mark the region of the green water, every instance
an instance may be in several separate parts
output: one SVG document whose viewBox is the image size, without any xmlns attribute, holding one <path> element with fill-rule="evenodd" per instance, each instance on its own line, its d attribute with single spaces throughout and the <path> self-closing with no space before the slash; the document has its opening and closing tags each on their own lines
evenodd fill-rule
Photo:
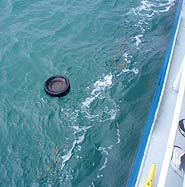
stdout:
<svg viewBox="0 0 185 187">
<path fill-rule="evenodd" d="M 0 0 L 0 122 L 0 186 L 5 187 L 119 187 L 126 186 L 129 173 L 146 119 L 164 55 L 175 12 L 176 0 L 93 0 L 44 0 Z M 47 78 L 57 74 L 62 74 L 69 78 L 71 85 L 71 91 L 65 98 L 51 98 L 44 93 L 44 83 Z"/>
</svg>

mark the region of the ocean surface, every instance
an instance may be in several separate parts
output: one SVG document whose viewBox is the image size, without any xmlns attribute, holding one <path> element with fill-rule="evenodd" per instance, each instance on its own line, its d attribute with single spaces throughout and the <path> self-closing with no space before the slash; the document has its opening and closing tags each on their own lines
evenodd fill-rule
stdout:
<svg viewBox="0 0 185 187">
<path fill-rule="evenodd" d="M 175 13 L 177 0 L 33 0 L 0 0 L 0 136 L 0 187 L 126 187 L 129 174 L 146 120 L 164 56 Z M 67 96 L 60 98 L 52 98 L 44 93 L 44 82 L 48 77 L 59 74 L 64 75 L 71 81 L 71 91 Z"/>
</svg>

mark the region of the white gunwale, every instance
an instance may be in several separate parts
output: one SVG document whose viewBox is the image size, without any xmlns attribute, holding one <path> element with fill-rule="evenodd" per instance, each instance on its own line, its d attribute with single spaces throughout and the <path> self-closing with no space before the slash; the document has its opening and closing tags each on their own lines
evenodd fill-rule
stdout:
<svg viewBox="0 0 185 187">
<path fill-rule="evenodd" d="M 157 186 L 160 187 L 165 187 L 166 180 L 170 163 L 171 158 L 171 154 L 168 153 L 172 153 L 175 142 L 176 134 L 178 128 L 178 124 L 180 117 L 182 104 L 183 102 L 185 87 L 185 56 L 182 63 L 183 64 L 179 67 L 181 68 L 183 65 L 183 70 L 181 73 L 181 77 L 180 82 L 179 89 L 175 106 L 174 114 L 173 117 L 170 130 L 168 139 L 166 148 L 164 157 L 160 174 L 158 184 Z"/>
</svg>

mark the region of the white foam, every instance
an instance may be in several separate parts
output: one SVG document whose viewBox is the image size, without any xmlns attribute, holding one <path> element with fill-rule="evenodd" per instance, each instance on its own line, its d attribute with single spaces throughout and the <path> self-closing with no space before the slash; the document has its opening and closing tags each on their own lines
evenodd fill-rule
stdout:
<svg viewBox="0 0 185 187">
<path fill-rule="evenodd" d="M 93 84 L 93 89 L 90 95 L 90 97 L 86 98 L 85 101 L 82 102 L 82 107 L 85 108 L 89 108 L 90 104 L 97 98 L 100 96 L 101 92 L 105 90 L 106 88 L 111 86 L 112 84 L 112 77 L 113 77 L 111 73 L 107 75 L 102 79 L 97 81 Z"/>
<path fill-rule="evenodd" d="M 133 14 L 139 18 L 137 27 L 139 26 L 140 30 L 141 29 L 140 33 L 144 33 L 145 29 L 145 28 L 155 15 L 159 15 L 157 14 L 167 12 L 171 9 L 170 8 L 174 6 L 176 1 L 175 0 L 171 0 L 165 1 L 157 0 L 154 2 L 149 1 L 151 0 L 142 0 L 140 5 L 135 8 L 133 8 L 127 13 L 129 14 Z M 136 37 L 136 44 L 138 43 L 140 38 Z"/>
<path fill-rule="evenodd" d="M 109 154 L 108 151 L 107 152 L 105 147 L 99 147 L 98 150 L 107 155 Z"/>
<path fill-rule="evenodd" d="M 110 120 L 114 120 L 116 118 L 117 110 L 110 110 L 110 116 L 111 114 Z"/>
<path fill-rule="evenodd" d="M 125 60 L 123 61 L 127 63 L 127 64 L 131 63 L 131 62 L 128 57 L 129 57 L 128 54 L 129 53 L 124 52 L 122 56 L 122 58 Z"/>
<path fill-rule="evenodd" d="M 132 71 L 130 69 L 126 68 L 125 67 L 122 71 L 122 73 L 126 73 Z"/>
<path fill-rule="evenodd" d="M 104 176 L 102 174 L 98 174 L 97 177 L 98 178 L 102 178 Z"/>
<path fill-rule="evenodd" d="M 139 72 L 139 68 L 138 70 L 135 66 L 133 69 L 125 68 L 118 74 L 115 76 L 118 77 L 125 73 L 131 72 L 135 74 L 136 76 Z"/>
<path fill-rule="evenodd" d="M 160 4 L 163 9 L 159 10 L 160 14 L 161 13 L 169 11 L 170 8 L 175 5 L 175 1 L 173 0 L 171 1 L 169 0 L 168 3 L 165 4 L 164 2 L 164 4 L 160 3 Z"/>
<path fill-rule="evenodd" d="M 117 134 L 116 132 L 117 137 L 117 141 L 116 144 L 119 144 L 121 142 L 121 138 L 120 131 L 117 127 Z"/>
<path fill-rule="evenodd" d="M 107 149 L 111 150 L 113 147 L 113 145 L 111 145 L 107 147 L 109 148 Z"/>
<path fill-rule="evenodd" d="M 104 169 L 105 168 L 106 168 L 108 161 L 107 157 L 109 154 L 105 147 L 99 147 L 98 150 L 100 151 L 105 155 L 107 155 L 105 159 L 103 164 L 99 170 L 100 171 Z"/>
<path fill-rule="evenodd" d="M 122 71 L 122 73 L 133 72 L 131 73 L 138 74 L 139 72 L 139 70 L 135 67 L 132 69 L 124 68 Z"/>
<path fill-rule="evenodd" d="M 82 143 L 85 139 L 85 134 L 84 134 L 79 137 L 78 138 L 76 141 L 77 146 L 78 145 Z"/>
<path fill-rule="evenodd" d="M 102 166 L 99 170 L 100 171 L 104 169 L 105 168 L 106 168 L 108 161 L 107 157 L 106 157 L 104 162 Z"/>
<path fill-rule="evenodd" d="M 82 143 L 85 139 L 85 134 L 84 134 L 79 137 L 78 138 L 78 139 L 74 141 L 72 146 L 68 153 L 67 154 L 62 156 L 62 160 L 61 171 L 63 169 L 66 164 L 66 162 L 68 162 L 71 158 L 73 154 L 75 147 Z"/>
<path fill-rule="evenodd" d="M 75 133 L 83 131 L 86 131 L 92 127 L 92 124 L 91 126 L 83 127 L 75 126 L 71 126 L 75 131 Z"/>
<path fill-rule="evenodd" d="M 131 70 L 134 74 L 138 74 L 139 72 L 140 71 L 136 68 L 134 68 Z"/>
<path fill-rule="evenodd" d="M 97 97 L 99 96 L 97 94 L 96 97 L 95 96 L 93 96 L 86 98 L 86 99 L 82 104 L 82 105 L 84 108 L 88 108 L 90 105 L 96 98 Z"/>
<path fill-rule="evenodd" d="M 161 13 L 169 11 L 170 8 L 175 5 L 175 0 L 171 0 L 163 2 L 161 1 L 157 1 L 152 3 L 151 1 L 147 0 L 142 0 L 141 3 L 141 5 L 135 8 L 131 9 L 131 10 L 134 14 L 138 14 L 142 16 L 142 15 L 147 17 L 150 18 L 156 14 L 159 13 Z"/>
<path fill-rule="evenodd" d="M 111 120 L 114 120 L 116 117 L 116 115 L 118 111 L 118 109 L 110 109 L 108 108 L 105 112 L 109 117 L 105 119 L 102 119 L 102 123 L 103 122 Z"/>
<path fill-rule="evenodd" d="M 140 35 L 135 36 L 136 43 L 135 44 L 137 48 L 138 49 L 139 49 L 139 45 L 141 42 L 141 38 L 144 36 L 142 34 Z"/>
<path fill-rule="evenodd" d="M 62 156 L 62 160 L 61 171 L 63 169 L 67 161 L 69 161 L 72 156 L 72 153 L 75 147 L 75 146 L 74 142 L 72 147 L 66 155 Z"/>
<path fill-rule="evenodd" d="M 104 90 L 105 90 L 105 88 L 112 85 L 112 74 L 110 74 L 106 75 L 103 79 L 104 80 L 99 80 L 95 82 L 93 86 L 94 88 L 92 92 L 92 95 L 96 95 L 95 94 L 100 92 Z"/>
</svg>

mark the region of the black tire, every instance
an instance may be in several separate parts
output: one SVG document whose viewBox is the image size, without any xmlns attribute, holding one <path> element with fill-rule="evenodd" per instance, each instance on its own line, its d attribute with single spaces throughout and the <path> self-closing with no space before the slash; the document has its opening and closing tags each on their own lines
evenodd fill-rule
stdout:
<svg viewBox="0 0 185 187">
<path fill-rule="evenodd" d="M 66 77 L 59 75 L 58 75 L 50 77 L 47 81 L 46 79 L 44 90 L 45 88 L 45 92 L 49 95 L 53 97 L 62 97 L 68 94 L 70 90 L 70 85 L 69 81 Z"/>
</svg>

